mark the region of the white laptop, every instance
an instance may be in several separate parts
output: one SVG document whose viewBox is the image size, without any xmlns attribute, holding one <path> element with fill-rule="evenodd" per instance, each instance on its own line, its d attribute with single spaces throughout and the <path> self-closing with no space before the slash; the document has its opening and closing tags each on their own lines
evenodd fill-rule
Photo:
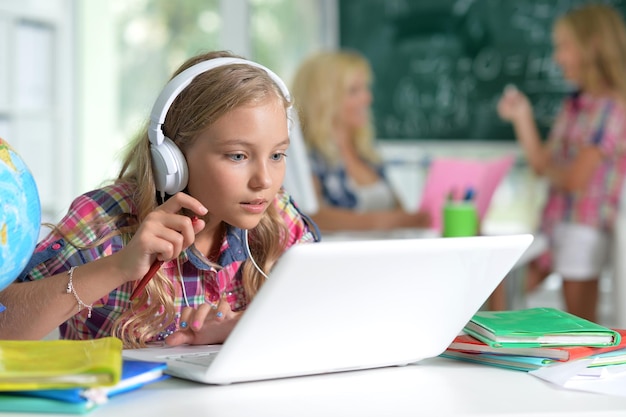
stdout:
<svg viewBox="0 0 626 417">
<path fill-rule="evenodd" d="M 335 241 L 293 246 L 283 255 L 229 337 L 223 345 L 168 347 L 154 347 L 123 351 L 125 358 L 168 362 L 167 373 L 173 376 L 210 384 L 223 384 L 410 364 L 442 353 L 506 275 L 529 246 L 533 238 L 530 234 L 458 238 Z"/>
</svg>

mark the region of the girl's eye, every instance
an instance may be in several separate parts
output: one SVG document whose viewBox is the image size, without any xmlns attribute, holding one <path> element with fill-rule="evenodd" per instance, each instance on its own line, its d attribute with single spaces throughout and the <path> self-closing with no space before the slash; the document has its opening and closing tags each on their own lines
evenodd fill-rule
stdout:
<svg viewBox="0 0 626 417">
<path fill-rule="evenodd" d="M 242 161 L 245 159 L 245 155 L 243 154 L 229 154 L 228 156 L 231 160 L 236 161 Z"/>
<path fill-rule="evenodd" d="M 285 153 L 276 153 L 272 155 L 271 158 L 274 161 L 279 161 L 283 159 L 283 158 L 287 156 Z"/>
</svg>

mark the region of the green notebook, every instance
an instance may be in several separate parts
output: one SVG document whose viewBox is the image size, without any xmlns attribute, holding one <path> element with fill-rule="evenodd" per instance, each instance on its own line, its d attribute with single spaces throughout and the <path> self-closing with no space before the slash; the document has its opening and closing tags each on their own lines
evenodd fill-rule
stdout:
<svg viewBox="0 0 626 417">
<path fill-rule="evenodd" d="M 518 310 L 500 311 L 478 311 L 463 329 L 469 334 L 489 345 L 495 347 L 528 347 L 551 346 L 593 346 L 598 347 L 618 345 L 621 339 L 620 333 L 613 330 L 558 309 L 542 307 Z"/>
</svg>

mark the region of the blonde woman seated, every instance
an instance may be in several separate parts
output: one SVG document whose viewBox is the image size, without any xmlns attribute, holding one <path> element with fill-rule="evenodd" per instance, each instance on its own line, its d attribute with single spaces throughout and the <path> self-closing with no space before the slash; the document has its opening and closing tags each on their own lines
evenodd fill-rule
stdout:
<svg viewBox="0 0 626 417">
<path fill-rule="evenodd" d="M 426 213 L 411 213 L 404 210 L 385 175 L 382 161 L 374 146 L 374 131 L 371 118 L 372 94 L 370 88 L 372 72 L 368 61 L 358 53 L 350 51 L 326 51 L 311 56 L 301 65 L 296 74 L 292 91 L 310 158 L 316 188 L 320 205 L 318 212 L 312 216 L 320 229 L 328 231 L 347 230 L 388 230 L 402 228 L 419 228 L 428 227 L 431 221 Z"/>
</svg>

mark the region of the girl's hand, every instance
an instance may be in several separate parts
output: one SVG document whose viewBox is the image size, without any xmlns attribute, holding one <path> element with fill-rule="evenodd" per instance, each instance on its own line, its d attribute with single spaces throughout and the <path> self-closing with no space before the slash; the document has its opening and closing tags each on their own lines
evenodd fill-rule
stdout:
<svg viewBox="0 0 626 417">
<path fill-rule="evenodd" d="M 203 217 L 207 213 L 207 209 L 196 199 L 185 193 L 178 193 L 147 215 L 130 241 L 118 254 L 121 260 L 120 266 L 126 281 L 136 280 L 142 278 L 155 260 L 167 261 L 176 258 L 180 253 L 194 242 L 196 234 L 205 227 L 205 222 L 199 219 L 194 221 L 188 216 L 179 213 L 184 209 Z"/>
<path fill-rule="evenodd" d="M 497 105 L 497 111 L 499 116 L 504 120 L 516 123 L 528 118 L 532 118 L 533 113 L 532 106 L 527 96 L 513 86 L 507 86 Z"/>
<path fill-rule="evenodd" d="M 227 300 L 223 296 L 216 308 L 209 304 L 203 304 L 196 309 L 188 307 L 183 309 L 180 319 L 179 329 L 165 339 L 166 344 L 170 346 L 177 346 L 183 344 L 199 345 L 202 344 L 220 344 L 224 342 L 241 317 L 242 312 L 233 312 Z"/>
</svg>

